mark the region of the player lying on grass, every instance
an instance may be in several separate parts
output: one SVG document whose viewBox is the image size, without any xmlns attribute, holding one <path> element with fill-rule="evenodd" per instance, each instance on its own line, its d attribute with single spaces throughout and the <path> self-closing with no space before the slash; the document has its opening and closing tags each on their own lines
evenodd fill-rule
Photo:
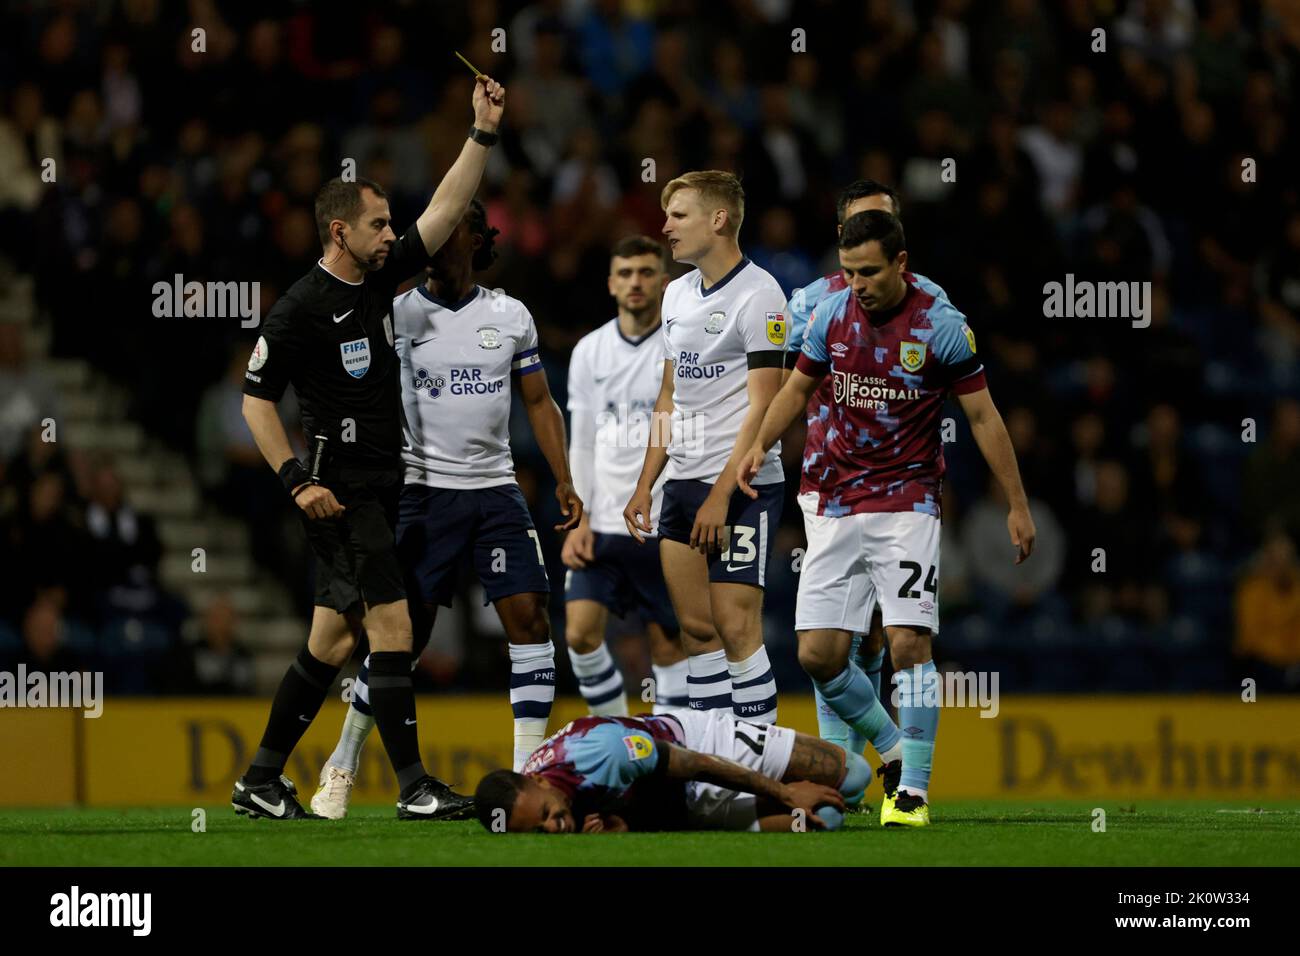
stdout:
<svg viewBox="0 0 1300 956">
<path fill-rule="evenodd" d="M 784 727 L 739 721 L 726 711 L 717 709 L 638 717 L 585 717 L 571 722 L 544 742 L 530 757 L 522 774 L 501 770 L 488 774 L 479 784 L 475 798 L 479 820 L 492 832 L 600 833 L 657 830 L 714 829 L 780 832 L 838 828 L 843 818 L 844 796 L 862 792 L 872 775 L 866 759 L 823 740 Z"/>
</svg>

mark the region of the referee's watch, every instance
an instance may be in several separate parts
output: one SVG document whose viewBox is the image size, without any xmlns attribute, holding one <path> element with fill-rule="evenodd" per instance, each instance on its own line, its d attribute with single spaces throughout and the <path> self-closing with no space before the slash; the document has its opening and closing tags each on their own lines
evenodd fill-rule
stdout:
<svg viewBox="0 0 1300 956">
<path fill-rule="evenodd" d="M 471 140 L 478 144 L 489 148 L 495 145 L 499 139 L 499 134 L 486 132 L 474 126 L 472 126 L 468 135 Z"/>
</svg>

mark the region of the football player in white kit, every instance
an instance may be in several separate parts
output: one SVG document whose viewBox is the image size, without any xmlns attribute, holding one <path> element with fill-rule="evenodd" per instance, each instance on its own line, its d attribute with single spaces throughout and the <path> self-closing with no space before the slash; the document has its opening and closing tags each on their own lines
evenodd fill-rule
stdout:
<svg viewBox="0 0 1300 956">
<path fill-rule="evenodd" d="M 508 436 L 512 388 L 519 388 L 533 432 L 557 482 L 556 496 L 566 520 L 556 531 L 576 527 L 584 508 L 571 482 L 562 412 L 552 398 L 538 353 L 538 334 L 530 312 L 519 300 L 475 285 L 472 274 L 491 265 L 493 236 L 483 205 L 474 200 L 458 228 L 430 262 L 428 281 L 393 300 L 394 338 L 400 361 L 405 443 L 402 453 L 405 471 L 397 530 L 397 549 L 406 575 L 417 661 L 427 642 L 439 605 L 451 607 L 458 566 L 472 559 L 488 599 L 494 604 L 508 637 L 511 663 L 510 700 L 514 716 L 514 763 L 519 768 L 544 737 L 554 697 L 555 667 L 547 606 L 549 587 L 540 541 L 515 477 Z M 344 817 L 362 745 L 374 722 L 368 713 L 368 671 L 363 664 L 339 744 L 322 770 L 319 790 L 311 804 L 315 813 L 334 819 Z"/>
<path fill-rule="evenodd" d="M 654 676 L 654 712 L 661 713 L 687 706 L 687 662 L 660 565 L 658 540 L 642 547 L 632 540 L 623 521 L 622 509 L 633 493 L 640 472 L 664 364 L 660 303 L 668 279 L 666 251 L 660 242 L 645 236 L 628 236 L 613 246 L 607 287 L 617 303 L 618 315 L 581 339 L 574 348 L 569 368 L 570 460 L 576 492 L 587 505 L 580 523 L 565 538 L 561 556 L 568 569 L 565 582 L 566 634 L 570 659 L 582 694 L 594 716 L 628 715 L 624 679 L 604 641 L 610 612 L 623 616 L 634 612 L 644 621 Z M 654 488 L 652 519 L 657 521 L 661 487 Z"/>
<path fill-rule="evenodd" d="M 744 191 L 733 173 L 696 170 L 672 180 L 663 190 L 664 228 L 674 260 L 698 267 L 667 286 L 662 308 L 666 362 L 655 412 L 658 418 L 672 417 L 671 441 L 652 435 L 636 490 L 623 512 L 628 529 L 639 542 L 652 531 L 654 485 L 667 467 L 659 526 L 661 563 L 689 657 L 688 690 L 691 710 L 730 709 L 738 719 L 774 724 L 778 714 L 776 688 L 762 636 L 762 600 L 769 549 L 779 522 L 783 496 L 783 473 L 775 444 L 754 483 L 760 494 L 755 501 L 736 491 L 737 468 L 782 380 L 787 338 L 784 294 L 773 277 L 742 255 L 737 239 L 744 212 Z"/>
</svg>

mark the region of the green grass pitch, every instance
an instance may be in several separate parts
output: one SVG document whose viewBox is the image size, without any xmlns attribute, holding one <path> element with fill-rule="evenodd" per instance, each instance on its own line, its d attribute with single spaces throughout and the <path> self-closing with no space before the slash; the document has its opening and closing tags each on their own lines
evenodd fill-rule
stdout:
<svg viewBox="0 0 1300 956">
<path fill-rule="evenodd" d="M 835 833 L 769 834 L 701 832 L 591 836 L 498 835 L 485 832 L 477 822 L 436 823 L 396 821 L 392 808 L 357 807 L 346 821 L 273 822 L 236 817 L 228 806 L 206 806 L 206 832 L 192 832 L 192 811 L 186 808 L 0 810 L 0 865 L 93 866 L 318 865 L 525 866 L 864 866 L 903 865 L 1110 866 L 1293 865 L 1300 856 L 1300 803 L 1157 802 L 1106 806 L 1105 833 L 1093 831 L 1093 801 L 1045 802 L 951 801 L 935 806 L 935 824 L 923 830 L 882 829 L 875 814 L 849 814 L 844 829 Z"/>
</svg>

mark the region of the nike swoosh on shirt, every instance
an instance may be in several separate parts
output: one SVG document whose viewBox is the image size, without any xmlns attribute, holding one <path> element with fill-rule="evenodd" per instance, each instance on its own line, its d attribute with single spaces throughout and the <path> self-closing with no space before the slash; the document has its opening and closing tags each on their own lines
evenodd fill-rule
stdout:
<svg viewBox="0 0 1300 956">
<path fill-rule="evenodd" d="M 412 340 L 412 348 L 420 347 L 421 346 L 436 339 L 436 336 L 421 340 Z"/>
<path fill-rule="evenodd" d="M 406 719 L 404 722 L 407 726 L 414 725 L 418 722 L 414 719 Z"/>
<path fill-rule="evenodd" d="M 349 311 L 340 316 L 335 314 L 333 317 L 333 321 L 336 323 L 340 322 L 344 319 L 354 311 L 354 309 Z"/>
<path fill-rule="evenodd" d="M 300 714 L 298 717 L 299 720 L 303 722 L 309 723 L 311 722 L 311 718 Z"/>
</svg>

